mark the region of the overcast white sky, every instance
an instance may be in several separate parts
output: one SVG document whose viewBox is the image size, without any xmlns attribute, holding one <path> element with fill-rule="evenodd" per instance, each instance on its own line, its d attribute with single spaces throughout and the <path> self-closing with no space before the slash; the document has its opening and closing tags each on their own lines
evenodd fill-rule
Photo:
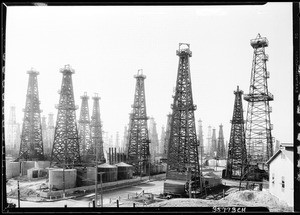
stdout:
<svg viewBox="0 0 300 215">
<path fill-rule="evenodd" d="M 245 94 L 249 92 L 253 48 L 250 45 L 250 39 L 254 39 L 258 33 L 269 40 L 269 46 L 265 49 L 270 58 L 266 65 L 271 75 L 268 80 L 269 90 L 274 96 L 274 101 L 270 102 L 272 107 L 271 122 L 275 126 L 272 135 L 282 142 L 292 142 L 293 137 L 292 80 L 292 3 L 269 3 L 262 6 L 100 6 L 87 7 L 63 6 L 34 7 L 8 7 L 7 15 L 5 88 L 5 117 L 9 115 L 9 106 L 16 105 L 17 122 L 22 121 L 29 75 L 25 72 L 32 67 L 41 73 L 38 77 L 40 105 L 44 116 L 53 111 L 55 119 L 58 111 L 53 107 L 60 101 L 57 91 L 61 88 L 62 75 L 58 70 L 68 63 L 75 71 L 73 79 L 75 102 L 80 108 L 81 102 L 80 96 L 86 91 L 91 98 L 95 92 L 100 96 L 100 112 L 104 131 L 114 135 L 119 131 L 121 139 L 125 128 L 129 121 L 129 114 L 133 102 L 136 79 L 132 77 L 142 68 L 146 77 L 145 83 L 147 115 L 154 117 L 157 124 L 157 130 L 160 137 L 161 127 L 167 123 L 167 115 L 171 110 L 173 89 L 176 83 L 178 60 L 176 53 L 179 43 L 189 43 L 193 55 L 190 60 L 194 104 L 196 104 L 195 118 L 196 122 L 201 118 L 203 122 L 204 136 L 206 140 L 208 124 L 216 128 L 218 135 L 219 124 L 223 124 L 225 140 L 229 139 L 234 100 L 234 92 L 238 84 Z M 245 118 L 248 104 L 243 100 Z M 89 105 L 91 113 L 93 103 L 90 97 Z M 80 112 L 79 108 L 76 113 L 78 120 Z"/>
</svg>

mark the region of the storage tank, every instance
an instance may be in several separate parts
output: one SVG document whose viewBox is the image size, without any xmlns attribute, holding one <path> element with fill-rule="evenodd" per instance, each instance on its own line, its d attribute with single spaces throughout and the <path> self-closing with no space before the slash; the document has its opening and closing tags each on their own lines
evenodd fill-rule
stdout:
<svg viewBox="0 0 300 215">
<path fill-rule="evenodd" d="M 158 164 L 158 174 L 162 173 L 162 165 L 160 164 Z"/>
<path fill-rule="evenodd" d="M 36 161 L 22 161 L 21 164 L 21 174 L 23 175 L 27 175 L 27 170 L 35 167 L 35 165 Z"/>
<path fill-rule="evenodd" d="M 167 164 L 163 163 L 162 166 L 162 172 L 164 172 L 164 174 L 167 170 Z"/>
<path fill-rule="evenodd" d="M 8 179 L 13 178 L 19 176 L 20 176 L 20 163 L 18 162 L 6 162 L 6 178 Z"/>
<path fill-rule="evenodd" d="M 36 161 L 35 164 L 35 168 L 45 169 L 49 167 L 50 167 L 50 161 Z"/>
<path fill-rule="evenodd" d="M 103 163 L 105 164 L 98 165 L 98 172 L 104 172 L 102 176 L 102 181 L 103 183 L 108 182 L 116 181 L 117 179 L 118 172 L 117 167 L 117 166 L 106 164 L 108 163 Z M 100 180 L 100 173 L 98 176 L 98 180 Z"/>
<path fill-rule="evenodd" d="M 66 189 L 74 188 L 76 185 L 77 170 L 75 169 L 64 169 L 66 170 L 60 169 L 49 169 L 49 187 L 53 188 L 51 189 L 56 189 L 60 190 L 65 188 Z M 63 171 L 64 173 L 64 181 L 63 178 Z"/>
<path fill-rule="evenodd" d="M 133 176 L 134 167 L 131 165 L 127 164 L 123 162 L 119 162 L 121 163 L 116 164 L 118 173 L 118 180 L 120 180 L 131 179 Z"/>
</svg>

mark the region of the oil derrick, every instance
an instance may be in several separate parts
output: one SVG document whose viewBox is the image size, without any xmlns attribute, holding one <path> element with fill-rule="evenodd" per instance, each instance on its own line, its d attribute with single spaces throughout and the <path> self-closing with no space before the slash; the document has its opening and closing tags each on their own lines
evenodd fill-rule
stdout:
<svg viewBox="0 0 300 215">
<path fill-rule="evenodd" d="M 120 149 L 121 145 L 120 147 L 119 135 L 119 132 L 116 132 L 115 146 L 119 151 Z"/>
<path fill-rule="evenodd" d="M 166 158 L 167 158 L 168 150 L 169 141 L 170 137 L 171 127 L 171 122 L 172 114 L 168 114 L 167 117 L 167 124 L 165 137 L 164 144 L 164 148 L 163 157 Z"/>
<path fill-rule="evenodd" d="M 198 135 L 199 145 L 198 147 L 199 157 L 200 155 L 201 154 L 202 159 L 204 155 L 204 147 L 203 132 L 202 126 L 202 122 L 201 118 L 198 122 L 198 126 L 199 126 L 198 131 Z"/>
<path fill-rule="evenodd" d="M 40 112 L 41 114 L 39 96 L 38 92 L 38 88 L 37 75 L 40 73 L 32 69 L 26 73 L 29 74 L 29 79 L 27 92 L 26 99 L 25 109 L 23 109 L 24 112 L 24 116 L 22 130 L 20 148 L 18 161 L 19 159 L 30 160 L 44 160 L 43 140 L 42 135 L 41 119 Z"/>
<path fill-rule="evenodd" d="M 124 128 L 123 140 L 122 143 L 123 152 L 126 154 L 127 154 L 128 148 L 128 129 L 126 125 Z"/>
<path fill-rule="evenodd" d="M 179 61 L 177 77 L 175 94 L 173 103 L 171 107 L 173 111 L 171 119 L 170 135 L 168 148 L 166 180 L 187 180 L 191 189 L 188 190 L 195 191 L 200 187 L 200 172 L 198 154 L 198 147 L 195 123 L 194 112 L 197 106 L 193 104 L 190 69 L 189 59 L 192 55 L 189 44 L 180 43 L 179 48 L 176 53 L 179 57 Z M 167 184 L 165 181 L 164 188 L 164 192 L 166 192 Z"/>
<path fill-rule="evenodd" d="M 49 145 L 48 146 L 50 154 L 52 150 L 52 144 L 54 140 L 55 127 L 54 126 L 54 115 L 53 113 L 49 113 L 48 116 L 47 131 L 47 141 Z"/>
<path fill-rule="evenodd" d="M 91 98 L 95 101 L 93 101 L 93 110 L 91 118 L 90 127 L 91 131 L 91 135 L 92 143 L 90 148 L 88 151 L 88 156 L 92 158 L 91 160 L 95 160 L 96 159 L 95 154 L 97 157 L 97 160 L 101 162 L 101 163 L 105 163 L 104 151 L 103 146 L 102 127 L 100 116 L 100 107 L 99 102 L 100 98 L 97 93 L 96 93 L 94 97 Z M 95 152 L 95 151 L 96 148 L 97 156 Z"/>
<path fill-rule="evenodd" d="M 236 91 L 234 91 L 235 97 L 233 115 L 231 122 L 231 126 L 230 139 L 228 147 L 227 167 L 226 170 L 226 178 L 240 178 L 243 174 L 247 158 L 246 147 L 245 143 L 244 122 L 243 114 L 242 97 L 243 91 L 238 89 L 240 88 L 238 86 Z"/>
<path fill-rule="evenodd" d="M 207 139 L 207 143 L 205 147 L 204 153 L 208 155 L 210 155 L 211 148 L 212 144 L 212 128 L 209 124 L 208 128 Z"/>
<path fill-rule="evenodd" d="M 266 61 L 268 60 L 268 56 L 265 52 L 265 47 L 268 47 L 268 41 L 266 37 L 262 37 L 258 34 L 257 38 L 250 41 L 250 43 L 254 50 L 250 83 L 249 94 L 245 94 L 244 98 L 248 103 L 245 135 L 247 151 L 248 161 L 250 165 L 262 165 L 261 169 L 267 170 L 267 166 L 264 166 L 264 164 L 273 154 L 273 139 L 271 133 L 272 127 L 273 127 L 270 121 L 270 116 L 271 108 L 269 105 L 269 101 L 273 101 L 273 95 L 268 91 L 268 87 L 267 80 L 269 77 L 269 73 L 267 70 Z"/>
<path fill-rule="evenodd" d="M 47 135 L 47 129 L 46 116 L 43 115 L 42 118 L 42 124 L 41 122 L 42 129 L 42 133 L 44 148 L 44 152 L 45 154 L 49 154 L 50 151 L 49 150 L 48 144 L 49 146 L 49 144 L 47 140 L 48 140 Z"/>
<path fill-rule="evenodd" d="M 224 138 L 223 131 L 223 127 L 222 123 L 219 127 L 219 134 L 218 138 L 217 151 L 217 157 L 221 158 L 225 158 L 225 151 Z"/>
<path fill-rule="evenodd" d="M 166 127 L 162 126 L 160 139 L 159 144 L 159 154 L 162 155 L 164 150 L 164 142 L 166 134 L 165 129 L 165 128 Z"/>
<path fill-rule="evenodd" d="M 84 95 L 80 97 L 82 101 L 81 103 L 81 107 L 79 121 L 78 121 L 80 144 L 80 154 L 83 160 L 83 161 L 87 162 L 87 151 L 90 149 L 91 145 L 91 139 L 90 120 L 89 110 L 88 101 L 89 97 L 88 97 L 86 92 L 84 92 Z"/>
<path fill-rule="evenodd" d="M 151 161 L 152 163 L 155 162 L 155 158 L 158 154 L 159 149 L 158 146 L 159 144 L 158 139 L 158 135 L 156 127 L 156 123 L 153 117 L 150 117 L 149 120 L 149 137 L 151 144 L 149 146 L 150 153 L 151 157 Z"/>
<path fill-rule="evenodd" d="M 6 134 L 5 143 L 7 152 L 12 153 L 18 150 L 19 148 L 19 143 L 20 133 L 18 124 L 16 122 L 16 116 L 15 112 L 16 108 L 15 106 L 11 106 L 10 109 L 8 120 L 5 127 Z"/>
<path fill-rule="evenodd" d="M 216 130 L 217 129 L 213 128 L 212 137 L 212 141 L 210 151 L 210 155 L 212 158 L 216 157 L 217 153 L 217 141 L 216 134 Z"/>
<path fill-rule="evenodd" d="M 128 157 L 129 163 L 133 165 L 135 169 L 135 174 L 141 174 L 141 175 L 149 173 L 149 168 L 148 168 L 150 160 L 150 156 L 149 145 L 150 141 L 148 137 L 148 131 L 147 122 L 148 118 L 146 112 L 145 90 L 144 87 L 144 80 L 146 76 L 142 74 L 142 70 L 138 70 L 138 74 L 133 77 L 136 78 L 136 85 L 134 97 L 134 103 L 132 106 L 132 114 L 130 115 L 129 142 L 128 153 Z"/>
<path fill-rule="evenodd" d="M 59 70 L 63 75 L 61 89 L 59 92 L 60 95 L 59 104 L 55 106 L 58 110 L 53 144 L 51 158 L 51 166 L 56 165 L 60 167 L 71 168 L 78 165 L 81 165 L 81 161 L 77 126 L 76 117 L 76 109 L 79 107 L 75 105 L 74 95 L 73 91 L 72 76 L 75 72 L 68 64 L 63 68 Z"/>
</svg>

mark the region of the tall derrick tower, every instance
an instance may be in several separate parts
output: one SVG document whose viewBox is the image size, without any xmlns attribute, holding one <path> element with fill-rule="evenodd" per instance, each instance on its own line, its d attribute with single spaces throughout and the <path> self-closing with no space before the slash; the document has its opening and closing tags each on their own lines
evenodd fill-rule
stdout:
<svg viewBox="0 0 300 215">
<path fill-rule="evenodd" d="M 200 172 L 198 154 L 198 147 L 194 114 L 196 107 L 193 103 L 191 80 L 189 59 L 192 55 L 189 44 L 184 43 L 180 43 L 179 48 L 176 53 L 179 57 L 179 61 L 175 94 L 173 104 L 171 105 L 172 111 L 170 137 L 168 146 L 167 167 L 166 179 L 173 180 L 184 179 L 193 181 L 191 190 L 195 190 L 201 186 L 198 184 L 200 177 Z M 164 187 L 165 193 L 166 191 L 167 185 L 165 181 Z"/>
<path fill-rule="evenodd" d="M 86 161 L 86 156 L 87 152 L 91 146 L 91 139 L 90 120 L 89 110 L 88 101 L 89 97 L 88 97 L 86 92 L 84 92 L 84 95 L 80 97 L 82 100 L 80 113 L 79 122 L 78 120 L 79 127 L 80 147 L 80 154 L 84 161 Z"/>
<path fill-rule="evenodd" d="M 210 151 L 212 144 L 212 128 L 209 124 L 208 128 L 207 139 L 207 143 L 205 147 L 204 153 L 207 153 L 205 154 L 210 155 Z"/>
<path fill-rule="evenodd" d="M 42 135 L 41 117 L 40 114 L 41 113 L 38 89 L 37 75 L 40 73 L 32 69 L 26 72 L 29 74 L 29 79 L 27 91 L 25 109 L 23 109 L 24 113 L 24 116 L 22 130 L 20 148 L 18 161 L 19 159 L 30 160 L 44 160 L 43 140 Z"/>
<path fill-rule="evenodd" d="M 242 98 L 243 91 L 238 89 L 240 88 L 238 86 L 236 91 L 234 91 L 235 97 L 233 115 L 231 122 L 231 128 L 230 139 L 228 147 L 227 167 L 226 170 L 226 178 L 238 178 L 242 177 L 247 159 L 247 155 L 245 142 L 244 123 L 243 113 Z"/>
<path fill-rule="evenodd" d="M 158 145 L 159 147 L 158 135 L 156 125 L 156 123 L 153 117 L 150 117 L 149 120 L 149 137 L 151 144 L 149 147 L 151 158 L 151 162 L 153 162 L 155 161 L 155 157 L 158 155 L 159 151 Z"/>
<path fill-rule="evenodd" d="M 225 150 L 224 139 L 223 130 L 223 126 L 222 123 L 219 127 L 219 133 L 217 147 L 217 156 L 220 158 L 225 158 Z"/>
<path fill-rule="evenodd" d="M 54 139 L 55 128 L 54 123 L 54 115 L 53 113 L 49 113 L 48 115 L 47 132 L 47 141 L 49 145 L 48 146 L 50 154 L 52 151 L 52 146 Z"/>
<path fill-rule="evenodd" d="M 55 106 L 58 110 L 53 144 L 51 158 L 51 166 L 58 165 L 56 166 L 70 168 L 81 164 L 81 160 L 79 148 L 79 142 L 77 126 L 76 119 L 76 110 L 79 107 L 75 105 L 72 80 L 72 76 L 75 72 L 68 64 L 63 68 L 59 70 L 63 75 L 61 89 L 59 92 L 60 95 L 59 104 Z"/>
<path fill-rule="evenodd" d="M 98 161 L 102 162 L 100 163 L 105 163 L 104 151 L 103 146 L 102 127 L 100 115 L 100 107 L 99 102 L 100 98 L 97 93 L 91 98 L 94 100 L 93 103 L 93 111 L 92 113 L 90 127 L 91 131 L 91 135 L 92 143 L 90 148 L 88 152 L 88 156 L 94 160 L 96 159 L 95 154 L 96 156 L 95 149 L 96 149 Z"/>
<path fill-rule="evenodd" d="M 42 118 L 42 124 L 41 122 L 42 128 L 42 133 L 44 148 L 44 152 L 45 154 L 49 154 L 50 153 L 49 149 L 48 145 L 49 146 L 47 134 L 47 129 L 46 116 L 43 115 Z"/>
<path fill-rule="evenodd" d="M 212 135 L 212 142 L 210 150 L 210 153 L 211 157 L 216 157 L 217 153 L 217 141 L 216 134 L 216 130 L 215 128 L 211 129 L 213 130 Z"/>
<path fill-rule="evenodd" d="M 164 142 L 166 134 L 165 129 L 165 128 L 163 125 L 161 129 L 161 134 L 159 144 L 159 154 L 162 155 L 164 150 Z"/>
<path fill-rule="evenodd" d="M 12 153 L 19 149 L 19 145 L 20 133 L 18 135 L 18 125 L 16 122 L 16 108 L 15 106 L 11 106 L 10 109 L 8 120 L 6 123 L 5 129 L 6 133 L 6 137 L 5 139 L 7 152 L 12 152 Z"/>
<path fill-rule="evenodd" d="M 252 165 L 257 165 L 259 164 L 263 166 L 262 169 L 267 169 L 267 166 L 264 166 L 264 164 L 273 154 L 273 139 L 271 134 L 272 126 L 270 119 L 271 108 L 269 105 L 269 101 L 273 101 L 273 96 L 268 90 L 268 85 L 267 80 L 270 76 L 267 70 L 266 61 L 268 60 L 268 56 L 265 52 L 265 47 L 268 47 L 268 41 L 266 37 L 261 37 L 259 33 L 258 36 L 250 42 L 250 43 L 254 50 L 250 83 L 249 94 L 245 94 L 244 98 L 248 103 L 245 134 L 247 151 L 248 161 Z"/>
<path fill-rule="evenodd" d="M 128 148 L 128 130 L 127 126 L 124 126 L 124 131 L 122 144 L 122 148 L 124 153 L 127 154 Z"/>
<path fill-rule="evenodd" d="M 169 113 L 167 116 L 167 121 L 166 132 L 164 142 L 164 146 L 163 157 L 166 158 L 167 158 L 168 150 L 169 141 L 170 137 L 171 123 L 172 114 Z"/>
<path fill-rule="evenodd" d="M 133 165 L 135 169 L 135 174 L 147 174 L 149 170 L 147 172 L 148 165 L 150 161 L 150 156 L 149 145 L 150 141 L 148 136 L 148 132 L 147 121 L 148 119 L 146 111 L 146 105 L 144 84 L 144 80 L 146 76 L 142 74 L 142 70 L 138 70 L 138 74 L 133 77 L 136 78 L 136 85 L 134 97 L 134 103 L 132 106 L 132 112 L 130 116 L 129 140 L 128 155 L 129 163 Z"/>
<path fill-rule="evenodd" d="M 203 134 L 202 121 L 201 118 L 198 122 L 198 133 L 199 145 L 198 149 L 199 155 L 199 157 L 201 152 L 201 156 L 203 159 L 204 153 L 204 145 Z"/>
</svg>

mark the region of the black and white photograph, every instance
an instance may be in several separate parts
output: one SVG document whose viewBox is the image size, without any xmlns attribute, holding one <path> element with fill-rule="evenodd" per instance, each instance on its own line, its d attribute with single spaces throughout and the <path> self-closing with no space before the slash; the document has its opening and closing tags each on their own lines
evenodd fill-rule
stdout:
<svg viewBox="0 0 300 215">
<path fill-rule="evenodd" d="M 299 13 L 299 3 L 285 2 L 270 2 L 262 4 L 160 5 L 74 4 L 52 5 L 40 2 L 16 5 L 1 3 L 5 10 L 5 39 L 1 39 L 4 48 L 2 74 L 2 112 L 3 116 L 2 143 L 2 197 L 5 206 L 3 210 L 29 212 L 33 210 L 50 211 L 55 209 L 75 211 L 79 208 L 89 211 L 137 210 L 176 211 L 181 210 L 198 212 L 297 212 L 295 192 L 300 192 L 300 139 L 296 139 L 295 116 L 300 116 L 299 91 L 299 58 L 295 64 L 295 41 L 294 36 L 296 27 L 295 12 Z"/>
</svg>

